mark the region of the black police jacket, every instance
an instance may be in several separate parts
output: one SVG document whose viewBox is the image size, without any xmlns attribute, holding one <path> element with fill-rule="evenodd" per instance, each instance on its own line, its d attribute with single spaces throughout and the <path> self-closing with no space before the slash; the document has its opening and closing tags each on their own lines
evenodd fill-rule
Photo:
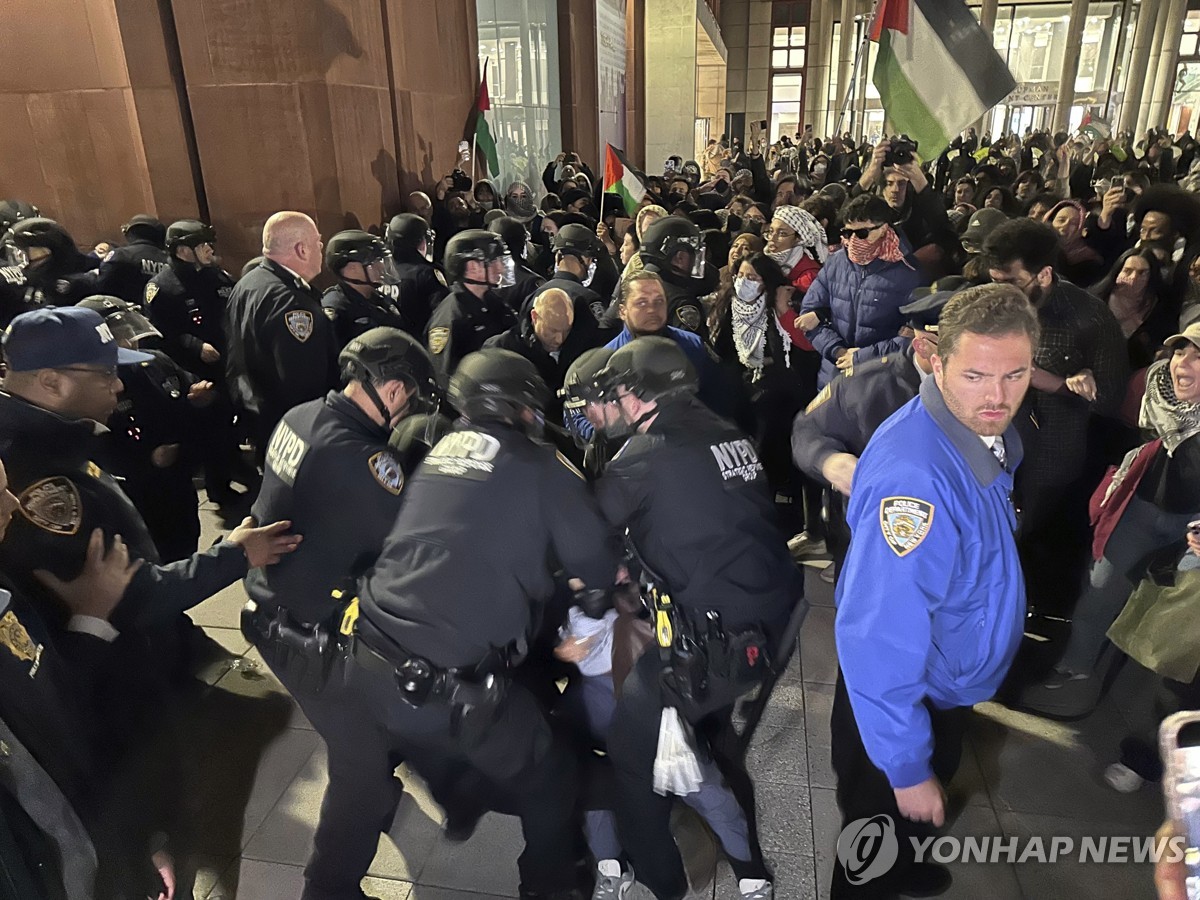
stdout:
<svg viewBox="0 0 1200 900">
<path fill-rule="evenodd" d="M 699 335 L 705 343 L 709 342 L 707 315 L 701 298 L 714 290 L 719 283 L 719 272 L 710 266 L 706 267 L 705 278 L 698 279 L 679 275 L 668 266 L 661 266 L 651 262 L 645 266 L 646 271 L 657 273 L 663 279 L 668 306 L 668 324 Z"/>
<path fill-rule="evenodd" d="M 183 443 L 189 436 L 195 416 L 195 409 L 188 400 L 188 394 L 196 379 L 164 353 L 153 350 L 142 350 L 154 356 L 152 360 L 120 367 L 123 388 L 116 409 L 107 423 L 107 433 L 102 436 L 108 452 L 106 459 L 113 471 L 129 477 L 140 471 L 158 468 L 151 458 L 156 449 L 165 445 Z"/>
<path fill-rule="evenodd" d="M 488 292 L 483 299 L 478 298 L 459 282 L 441 302 L 430 319 L 425 338 L 437 371 L 444 384 L 463 357 L 482 348 L 486 340 L 511 328 L 516 323 L 516 314 L 493 292 Z"/>
<path fill-rule="evenodd" d="M 170 269 L 171 260 L 166 250 L 149 241 L 135 240 L 124 246 L 113 249 L 103 259 L 98 269 L 97 280 L 98 293 L 119 297 L 132 305 L 140 305 L 147 285 L 153 277 Z"/>
<path fill-rule="evenodd" d="M 99 293 L 95 259 L 76 251 L 54 256 L 38 265 L 25 267 L 24 272 L 29 284 L 40 293 L 45 304 L 59 307 L 74 305 L 84 298 Z"/>
<path fill-rule="evenodd" d="M 393 256 L 385 268 L 385 285 L 381 290 L 387 293 L 399 307 L 405 323 L 402 329 L 419 340 L 424 339 L 430 316 L 450 290 L 440 271 L 415 251 L 409 250 Z"/>
<path fill-rule="evenodd" d="M 23 269 L 18 266 L 1 266 L 0 271 L 0 329 L 5 329 L 17 315 L 29 311 L 42 305 L 43 297 L 34 287 L 27 282 Z"/>
<path fill-rule="evenodd" d="M 833 379 L 794 420 L 792 432 L 792 456 L 797 466 L 812 478 L 824 483 L 821 467 L 832 454 L 843 452 L 859 457 L 877 428 L 890 416 L 917 395 L 921 381 L 911 347 L 903 353 L 889 354 L 852 367 Z"/>
<path fill-rule="evenodd" d="M 232 277 L 217 265 L 197 269 L 193 264 L 175 259 L 168 268 L 151 278 L 144 291 L 144 305 L 151 321 L 163 336 L 163 349 L 184 368 L 214 380 L 224 381 L 224 359 L 212 364 L 205 363 L 200 356 L 206 342 L 224 357 L 228 348 L 224 326 L 226 306 L 234 285 Z"/>
<path fill-rule="evenodd" d="M 538 296 L 553 288 L 564 291 L 573 302 L 575 322 L 580 324 L 589 318 L 598 324 L 605 313 L 605 304 L 601 296 L 590 288 L 583 285 L 581 279 L 571 273 L 563 271 L 557 271 L 529 297 L 521 311 L 522 315 L 527 317 Z"/>
<path fill-rule="evenodd" d="M 80 575 L 92 530 L 100 527 L 108 540 L 118 533 L 129 547 L 131 557 L 147 562 L 137 571 L 114 615 L 115 627 L 165 622 L 245 576 L 248 562 L 242 548 L 224 541 L 188 559 L 166 565 L 157 565 L 158 555 L 144 521 L 115 479 L 95 462 L 100 454 L 96 422 L 68 419 L 0 391 L 0 456 L 8 472 L 10 488 L 22 505 L 0 547 L 0 566 L 26 595 L 42 603 L 45 610 L 57 607 L 59 602 L 31 573 L 42 568 L 67 581 Z"/>
<path fill-rule="evenodd" d="M 352 339 L 373 328 L 383 326 L 404 329 L 407 324 L 399 308 L 387 293 L 381 289 L 368 298 L 341 283 L 327 289 L 321 299 L 322 310 L 333 325 L 336 346 L 340 352 Z"/>
<path fill-rule="evenodd" d="M 551 399 L 544 411 L 547 420 L 555 423 L 562 421 L 562 404 L 557 392 L 563 385 L 566 372 L 579 356 L 586 351 L 602 344 L 598 327 L 588 314 L 582 320 L 576 319 L 558 353 L 557 359 L 545 350 L 535 334 L 530 316 L 525 316 L 511 329 L 486 341 L 484 347 L 510 350 L 523 356 L 534 364 L 551 393 Z"/>
<path fill-rule="evenodd" d="M 373 564 L 398 513 L 406 477 L 399 457 L 388 447 L 389 433 L 340 392 L 330 392 L 326 397 L 297 406 L 278 424 L 267 448 L 262 486 L 251 513 L 259 521 L 291 520 L 295 531 L 306 538 L 299 548 L 271 567 L 252 570 L 245 579 L 247 593 L 267 611 L 283 605 L 302 621 L 312 624 L 326 620 L 334 607 L 330 592 L 351 582 Z"/>
<path fill-rule="evenodd" d="M 337 383 L 336 352 L 334 329 L 322 310 L 318 293 L 282 266 L 267 258 L 236 283 L 228 301 L 225 324 L 228 343 L 226 369 L 230 393 L 238 407 L 259 414 L 262 433 L 268 433 L 287 411 L 301 403 L 319 398 Z"/>
<path fill-rule="evenodd" d="M 522 261 L 516 261 L 515 284 L 509 287 L 496 291 L 512 309 L 518 313 L 529 305 L 531 299 L 547 280 L 531 269 Z"/>
<path fill-rule="evenodd" d="M 751 441 L 732 424 L 718 417 L 694 397 L 689 397 L 664 404 L 646 432 L 633 435 L 608 465 L 597 484 L 597 498 L 610 524 L 625 529 L 643 562 L 664 582 L 674 602 L 693 615 L 716 610 L 727 627 L 759 623 L 776 635 L 796 603 L 803 597 L 803 578 L 788 554 L 785 537 L 778 527 L 765 472 Z"/>
<path fill-rule="evenodd" d="M 598 511 L 581 474 L 553 452 L 508 425 L 490 422 L 476 425 L 462 420 L 434 447 L 406 486 L 404 503 L 375 566 L 362 583 L 359 629 L 381 652 L 417 654 L 442 667 L 476 666 L 495 650 L 527 639 L 538 608 L 552 596 L 556 569 L 597 589 L 612 586 L 619 558 L 619 542 Z"/>
</svg>

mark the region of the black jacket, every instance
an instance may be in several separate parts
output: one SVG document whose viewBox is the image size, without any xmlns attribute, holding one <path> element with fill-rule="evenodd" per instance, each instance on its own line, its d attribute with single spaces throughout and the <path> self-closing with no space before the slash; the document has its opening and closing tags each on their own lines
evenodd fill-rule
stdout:
<svg viewBox="0 0 1200 900">
<path fill-rule="evenodd" d="M 218 266 L 210 266 L 198 269 L 193 264 L 175 259 L 168 268 L 151 278 L 144 291 L 144 303 L 150 319 L 163 336 L 163 348 L 179 365 L 208 379 L 223 383 L 225 379 L 224 357 L 227 351 L 227 341 L 224 326 L 227 303 L 234 286 L 233 278 Z M 222 354 L 222 359 L 213 364 L 205 363 L 200 356 L 205 342 Z"/>
<path fill-rule="evenodd" d="M 405 500 L 376 565 L 361 586 L 360 632 L 381 652 L 418 654 L 440 667 L 476 666 L 496 649 L 525 642 L 533 629 L 541 606 L 553 595 L 556 569 L 597 589 L 612 586 L 619 558 L 619 544 L 597 509 L 582 475 L 548 447 L 534 443 L 520 431 L 501 423 L 472 424 L 461 419 L 454 430 L 436 445 L 405 488 Z"/>
<path fill-rule="evenodd" d="M 288 410 L 301 403 L 318 398 L 337 383 L 336 352 L 333 327 L 322 310 L 318 293 L 276 262 L 266 259 L 237 282 L 229 298 L 225 322 L 228 345 L 226 367 L 229 389 L 236 406 L 258 415 L 258 433 L 265 438 Z"/>
<path fill-rule="evenodd" d="M 98 293 L 116 296 L 134 305 L 140 305 L 148 282 L 155 276 L 167 270 L 172 263 L 166 250 L 151 242 L 134 239 L 127 245 L 113 249 L 105 256 L 98 269 L 97 280 Z"/>
<path fill-rule="evenodd" d="M 461 284 L 457 284 L 442 301 L 430 319 L 425 337 L 437 371 L 443 382 L 447 382 L 463 357 L 482 348 L 486 340 L 511 328 L 516 323 L 516 314 L 494 292 L 490 292 L 481 300 Z"/>
<path fill-rule="evenodd" d="M 262 487 L 251 513 L 260 522 L 288 519 L 305 539 L 297 550 L 269 568 L 252 570 L 244 580 L 248 595 L 267 610 L 283 605 L 307 624 L 327 620 L 334 607 L 330 592 L 361 576 L 375 560 L 399 510 L 405 477 L 399 457 L 387 447 L 389 433 L 369 419 L 350 399 L 332 390 L 325 398 L 308 402 L 290 411 L 278 425 L 267 449 Z"/>
<path fill-rule="evenodd" d="M 419 340 L 423 338 L 431 315 L 443 298 L 450 292 L 440 271 L 415 251 L 408 250 L 392 257 L 385 270 L 385 285 L 382 289 L 397 303 L 405 323 L 402 329 Z"/>
<path fill-rule="evenodd" d="M 354 338 L 375 327 L 385 326 L 405 330 L 406 321 L 390 294 L 381 289 L 368 299 L 347 286 L 339 284 L 327 289 L 321 299 L 322 310 L 333 325 L 336 347 L 339 352 Z"/>
<path fill-rule="evenodd" d="M 545 410 L 546 420 L 552 422 L 560 422 L 562 418 L 562 404 L 557 392 L 563 385 L 566 372 L 572 363 L 585 351 L 601 345 L 598 327 L 589 315 L 582 319 L 576 318 L 566 339 L 558 352 L 557 359 L 545 350 L 534 332 L 531 319 L 526 315 L 509 330 L 486 341 L 485 346 L 513 351 L 523 356 L 534 364 L 552 394 Z"/>
</svg>

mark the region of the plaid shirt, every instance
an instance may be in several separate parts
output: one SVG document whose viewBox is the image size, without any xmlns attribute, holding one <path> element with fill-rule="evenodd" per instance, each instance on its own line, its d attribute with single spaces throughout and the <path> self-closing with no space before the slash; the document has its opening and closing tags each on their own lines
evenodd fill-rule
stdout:
<svg viewBox="0 0 1200 900">
<path fill-rule="evenodd" d="M 1088 420 L 1093 412 L 1103 415 L 1116 415 L 1123 400 L 1129 375 L 1126 342 L 1119 325 L 1105 303 L 1081 288 L 1056 276 L 1053 287 L 1037 311 L 1041 327 L 1041 338 L 1034 357 L 1037 367 L 1064 379 L 1088 368 L 1093 374 L 1097 388 L 1097 400 L 1091 405 L 1077 395 L 1065 391 L 1051 394 L 1031 389 L 1028 400 L 1037 423 L 1036 437 L 1027 443 L 1022 473 L 1024 482 L 1039 485 L 1061 485 L 1073 482 L 1082 472 L 1087 454 Z"/>
</svg>

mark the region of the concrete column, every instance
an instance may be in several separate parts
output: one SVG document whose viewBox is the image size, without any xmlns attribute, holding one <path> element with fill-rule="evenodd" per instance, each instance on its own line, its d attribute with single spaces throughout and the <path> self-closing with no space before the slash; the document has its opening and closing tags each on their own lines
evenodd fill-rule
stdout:
<svg viewBox="0 0 1200 900">
<path fill-rule="evenodd" d="M 1135 131 L 1135 135 L 1143 134 L 1148 126 L 1150 110 L 1154 94 L 1153 90 L 1165 40 L 1165 34 L 1168 26 L 1171 4 L 1170 0 L 1161 0 L 1156 20 L 1149 61 L 1143 80 L 1143 86 Z"/>
<path fill-rule="evenodd" d="M 1074 102 L 1075 92 L 1074 87 L 1077 74 L 1088 0 L 1072 0 L 1058 97 L 1058 103 L 1055 110 L 1052 132 L 1067 131 L 1071 107 Z"/>
<path fill-rule="evenodd" d="M 1133 47 L 1127 76 L 1125 80 L 1125 95 L 1123 101 L 1117 131 L 1132 130 L 1136 127 L 1145 82 L 1141 74 L 1147 71 L 1152 50 L 1152 39 L 1156 23 L 1159 17 L 1161 4 L 1160 0 L 1141 0 L 1139 16 L 1133 40 Z"/>
<path fill-rule="evenodd" d="M 832 121 L 831 130 L 844 131 L 850 120 L 841 121 L 840 112 L 850 84 L 857 46 L 855 39 L 854 19 L 856 14 L 856 0 L 841 0 L 841 46 L 838 85 L 838 96 L 831 98 Z"/>
<path fill-rule="evenodd" d="M 995 25 L 998 12 L 998 0 L 982 0 L 982 5 L 980 11 L 980 24 L 991 40 L 994 33 Z M 981 138 L 984 133 L 984 124 L 991 112 L 991 110 L 982 116 L 975 124 L 976 132 Z"/>
<path fill-rule="evenodd" d="M 830 76 L 835 66 L 839 66 L 839 60 L 834 58 L 833 43 L 833 29 L 838 12 L 836 0 L 824 0 L 818 36 L 822 51 L 823 67 L 820 74 L 821 82 L 819 86 L 820 108 L 818 112 L 820 125 L 813 124 L 816 132 L 823 137 L 831 136 L 832 123 L 830 110 L 836 101 L 830 96 L 829 89 Z"/>
<path fill-rule="evenodd" d="M 806 52 L 807 65 L 804 89 L 804 121 L 813 126 L 814 134 L 824 135 L 825 112 L 824 107 L 828 78 L 827 45 L 822 44 L 824 33 L 824 23 L 831 17 L 825 3 L 812 3 L 807 32 L 808 38 Z"/>
<path fill-rule="evenodd" d="M 1149 114 L 1147 127 L 1164 126 L 1166 125 L 1174 89 L 1178 60 L 1178 54 L 1184 21 L 1187 11 L 1187 0 L 1171 0 L 1168 7 L 1166 28 L 1163 43 L 1159 45 L 1160 49 L 1159 60 Z"/>
</svg>

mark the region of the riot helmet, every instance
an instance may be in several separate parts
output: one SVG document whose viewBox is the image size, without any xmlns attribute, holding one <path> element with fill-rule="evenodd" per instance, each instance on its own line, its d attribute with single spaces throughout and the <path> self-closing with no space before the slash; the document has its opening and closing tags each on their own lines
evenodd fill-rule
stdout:
<svg viewBox="0 0 1200 900">
<path fill-rule="evenodd" d="M 107 295 L 94 295 L 83 299 L 75 305 L 92 310 L 100 314 L 118 342 L 123 342 L 135 348 L 138 341 L 147 338 L 162 338 L 161 334 L 137 307 L 118 297 Z"/>
<path fill-rule="evenodd" d="M 424 258 L 429 262 L 433 262 L 433 248 L 435 241 L 435 233 L 423 217 L 410 213 L 395 215 L 387 225 L 385 237 L 389 247 L 394 255 L 401 255 L 402 251 L 420 252 L 421 242 L 425 242 Z"/>
<path fill-rule="evenodd" d="M 134 216 L 120 228 L 128 241 L 136 240 L 147 241 L 161 248 L 165 245 L 166 226 L 154 216 L 147 214 L 139 214 Z"/>
<path fill-rule="evenodd" d="M 4 247 L 9 260 L 15 265 L 30 267 L 38 265 L 42 260 L 60 259 L 69 258 L 78 251 L 73 239 L 63 227 L 53 220 L 42 217 L 35 217 L 20 220 L 10 227 L 4 238 Z M 45 254 L 31 253 L 37 247 L 49 252 Z"/>
<path fill-rule="evenodd" d="M 515 352 L 496 348 L 488 348 L 465 356 L 451 379 L 449 389 L 449 401 L 464 417 L 473 422 L 499 421 L 522 426 L 526 425 L 524 413 L 528 410 L 533 413 L 536 425 L 540 429 L 542 415 L 549 397 L 549 391 L 533 363 Z"/>
<path fill-rule="evenodd" d="M 352 339 L 339 354 L 338 365 L 344 383 L 359 382 L 376 406 L 388 427 L 399 416 L 411 413 L 431 413 L 436 411 L 441 397 L 441 391 L 433 364 L 427 350 L 411 336 L 396 328 L 382 326 L 373 328 Z M 410 398 L 406 408 L 394 414 L 389 411 L 376 390 L 375 385 L 392 380 L 402 380 L 410 389 Z"/>
<path fill-rule="evenodd" d="M 681 274 L 695 278 L 702 278 L 705 272 L 706 254 L 700 229 L 688 219 L 678 216 L 666 216 L 653 221 L 643 233 L 640 255 L 645 262 L 655 264 L 660 272 L 667 273 L 673 271 L 672 260 L 679 251 L 688 252 L 690 260 Z"/>
<path fill-rule="evenodd" d="M 444 268 L 447 276 L 452 282 L 496 288 L 511 286 L 515 281 L 515 266 L 504 242 L 496 235 L 481 229 L 469 229 L 460 232 L 450 239 L 446 246 Z M 473 260 L 479 262 L 485 268 L 485 281 L 469 280 L 466 276 L 467 263 Z M 497 260 L 505 263 L 500 282 L 496 283 L 490 281 L 489 265 Z"/>
<path fill-rule="evenodd" d="M 331 237 L 325 249 L 325 263 L 338 279 L 349 284 L 369 287 L 373 290 L 379 287 L 379 282 L 370 281 L 369 267 L 386 259 L 389 254 L 386 245 L 382 239 L 359 229 L 352 229 L 339 232 Z M 343 270 L 349 263 L 361 263 L 367 280 L 350 278 L 343 275 Z"/>
</svg>

